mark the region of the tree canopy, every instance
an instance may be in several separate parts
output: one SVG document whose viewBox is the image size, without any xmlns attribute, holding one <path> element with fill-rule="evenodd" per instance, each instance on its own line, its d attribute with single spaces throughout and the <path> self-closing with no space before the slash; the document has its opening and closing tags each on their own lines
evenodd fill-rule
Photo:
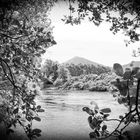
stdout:
<svg viewBox="0 0 140 140">
<path fill-rule="evenodd" d="M 50 79 L 50 77 L 53 82 L 57 79 L 58 75 L 58 71 L 59 65 L 58 63 L 53 61 L 49 59 L 46 59 L 46 60 L 42 68 L 43 76 Z"/>
<path fill-rule="evenodd" d="M 128 40 L 126 41 L 126 45 L 131 44 L 129 43 L 139 41 L 139 37 L 140 35 L 139 31 L 140 25 L 140 1 L 138 0 L 69 0 L 69 11 L 70 11 L 69 15 L 65 15 L 63 19 L 62 19 L 66 24 L 70 24 L 74 25 L 75 24 L 80 24 L 83 19 L 84 21 L 87 17 L 89 21 L 94 23 L 97 27 L 98 26 L 103 22 L 109 22 L 110 24 L 110 31 L 111 31 L 115 34 L 120 31 L 124 31 L 123 32 L 127 37 L 128 35 Z"/>
<path fill-rule="evenodd" d="M 0 116 L 0 123 L 4 121 L 4 126 L 6 129 L 5 135 L 9 134 L 14 131 L 10 127 L 15 126 L 18 122 L 23 128 L 29 139 L 32 139 L 40 136 L 41 130 L 32 128 L 32 124 L 33 120 L 41 121 L 37 113 L 45 111 L 40 107 L 42 106 L 36 104 L 34 100 L 36 95 L 38 94 L 37 89 L 38 84 L 37 84 L 42 76 L 40 69 L 41 60 L 40 58 L 42 54 L 44 54 L 47 48 L 50 47 L 56 43 L 53 37 L 52 32 L 51 22 L 48 17 L 48 13 L 53 3 L 53 1 L 46 0 L 42 1 L 30 0 L 31 1 L 25 0 L 22 1 L 18 0 L 1 0 L 0 3 L 0 101 L 1 103 L 0 108 L 2 113 Z M 25 123 L 23 123 L 23 119 Z"/>
</svg>

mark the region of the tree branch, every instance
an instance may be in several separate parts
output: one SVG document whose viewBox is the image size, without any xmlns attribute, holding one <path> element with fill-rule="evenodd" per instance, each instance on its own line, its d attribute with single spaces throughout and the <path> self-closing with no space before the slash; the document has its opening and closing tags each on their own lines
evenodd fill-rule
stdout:
<svg viewBox="0 0 140 140">
<path fill-rule="evenodd" d="M 137 89 L 136 94 L 136 107 L 135 108 L 138 116 L 139 122 L 140 124 L 140 115 L 138 109 L 138 105 L 139 93 L 140 83 L 140 79 L 138 79 Z"/>
</svg>

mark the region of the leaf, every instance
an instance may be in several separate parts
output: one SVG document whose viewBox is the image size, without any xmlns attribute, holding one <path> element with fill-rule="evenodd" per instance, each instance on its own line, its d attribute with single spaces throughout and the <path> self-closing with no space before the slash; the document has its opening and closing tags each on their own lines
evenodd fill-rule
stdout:
<svg viewBox="0 0 140 140">
<path fill-rule="evenodd" d="M 17 109 L 14 109 L 13 113 L 16 114 L 18 113 L 19 109 L 20 108 L 15 108 Z"/>
<path fill-rule="evenodd" d="M 21 106 L 22 110 L 24 110 L 26 106 L 24 105 Z"/>
<path fill-rule="evenodd" d="M 113 97 L 117 97 L 117 94 L 113 93 Z"/>
<path fill-rule="evenodd" d="M 102 127 L 102 131 L 105 131 L 107 129 L 107 125 L 103 125 Z"/>
<path fill-rule="evenodd" d="M 120 89 L 120 93 L 122 96 L 126 96 L 127 94 L 127 89 L 122 89 L 121 91 Z"/>
<path fill-rule="evenodd" d="M 83 109 L 82 110 L 86 112 L 90 115 L 94 116 L 94 114 L 93 110 L 92 110 L 87 107 L 83 107 Z"/>
<path fill-rule="evenodd" d="M 0 90 L 12 90 L 13 88 L 13 84 L 12 86 L 10 81 L 6 79 L 7 80 L 1 80 L 0 83 Z"/>
<path fill-rule="evenodd" d="M 20 22 L 16 19 L 14 19 L 12 23 L 14 25 L 18 26 L 19 29 L 21 26 Z"/>
<path fill-rule="evenodd" d="M 124 16 L 124 20 L 127 20 L 129 18 L 125 17 Z"/>
<path fill-rule="evenodd" d="M 39 105 L 38 104 L 37 109 L 41 109 L 41 105 Z"/>
<path fill-rule="evenodd" d="M 37 91 L 37 90 L 35 90 L 33 91 L 36 96 L 38 92 Z"/>
<path fill-rule="evenodd" d="M 34 88 L 36 88 L 36 85 L 34 84 L 31 86 Z"/>
<path fill-rule="evenodd" d="M 94 132 L 90 132 L 89 137 L 90 135 L 90 139 L 96 138 L 96 133 Z"/>
<path fill-rule="evenodd" d="M 134 96 L 130 97 L 130 103 L 131 105 L 135 105 L 136 103 L 136 97 L 132 97 Z"/>
<path fill-rule="evenodd" d="M 129 94 L 132 95 L 136 95 L 137 87 L 136 85 L 129 88 Z"/>
<path fill-rule="evenodd" d="M 11 61 L 7 58 L 3 59 L 6 63 L 9 63 Z"/>
<path fill-rule="evenodd" d="M 35 128 L 35 130 L 34 128 L 32 132 L 35 133 L 41 133 L 41 130 L 37 128 Z"/>
<path fill-rule="evenodd" d="M 118 117 L 121 119 L 123 119 L 123 116 L 121 115 Z"/>
<path fill-rule="evenodd" d="M 132 70 L 132 75 L 135 75 L 138 71 L 140 68 L 140 67 L 134 67 Z"/>
<path fill-rule="evenodd" d="M 23 117 L 24 118 L 19 119 L 19 123 L 24 126 L 28 124 L 28 120 L 27 119 Z"/>
<path fill-rule="evenodd" d="M 122 103 L 127 103 L 127 97 L 122 97 Z"/>
<path fill-rule="evenodd" d="M 135 77 L 138 79 L 140 79 L 140 69 L 139 69 L 136 74 Z"/>
<path fill-rule="evenodd" d="M 89 116 L 88 119 L 89 126 L 93 129 L 95 129 L 97 126 L 98 122 L 99 121 L 95 118 L 92 119 L 92 116 Z"/>
<path fill-rule="evenodd" d="M 122 101 L 122 97 L 119 97 L 117 100 L 119 104 L 120 104 L 124 103 Z"/>
<path fill-rule="evenodd" d="M 99 110 L 99 108 L 96 102 L 95 101 L 91 101 L 90 104 L 93 105 L 94 105 L 94 110 Z"/>
<path fill-rule="evenodd" d="M 106 118 L 111 114 L 104 114 L 104 116 L 102 117 Z"/>
<path fill-rule="evenodd" d="M 54 39 L 51 43 L 54 45 L 58 44 L 57 43 Z"/>
<path fill-rule="evenodd" d="M 110 113 L 111 111 L 111 109 L 109 108 L 104 108 L 99 111 L 102 111 L 104 113 Z"/>
<path fill-rule="evenodd" d="M 37 110 L 37 112 L 45 112 L 45 110 L 44 109 L 41 109 Z"/>
<path fill-rule="evenodd" d="M 31 101 L 32 106 L 33 105 L 36 105 L 36 102 L 35 101 Z"/>
<path fill-rule="evenodd" d="M 36 116 L 36 114 L 34 110 L 30 109 L 29 110 L 30 116 L 33 116 L 31 117 Z"/>
<path fill-rule="evenodd" d="M 26 117 L 26 118 L 29 122 L 32 121 L 32 117 L 28 117 L 30 116 Z"/>
<path fill-rule="evenodd" d="M 127 89 L 128 91 L 127 85 L 127 81 L 125 80 L 121 80 L 121 82 L 118 78 L 117 81 L 117 82 L 115 86 L 119 89 L 120 93 L 122 96 L 126 96 L 127 94 Z"/>
<path fill-rule="evenodd" d="M 100 134 L 98 130 L 95 130 L 95 132 L 98 138 L 100 135 Z"/>
<path fill-rule="evenodd" d="M 118 98 L 118 102 L 119 104 L 126 103 L 127 103 L 128 100 L 127 97 L 121 96 L 119 97 Z"/>
<path fill-rule="evenodd" d="M 98 112 L 98 110 L 97 109 L 94 110 L 95 112 L 96 115 Z"/>
<path fill-rule="evenodd" d="M 104 115 L 104 113 L 100 111 L 100 114 L 103 115 Z"/>
<path fill-rule="evenodd" d="M 123 76 L 123 69 L 121 65 L 117 63 L 116 62 L 113 66 L 113 69 L 115 73 L 119 76 Z"/>
<path fill-rule="evenodd" d="M 42 135 L 40 133 L 36 133 L 33 135 L 37 135 L 35 136 L 39 137 Z"/>
<path fill-rule="evenodd" d="M 0 115 L 0 123 L 4 120 L 5 116 L 4 112 L 3 114 L 1 110 Z"/>
<path fill-rule="evenodd" d="M 35 120 L 40 122 L 42 120 L 38 117 L 34 117 Z"/>
<path fill-rule="evenodd" d="M 131 77 L 131 70 L 126 70 L 124 74 L 123 75 L 123 79 L 126 80 L 130 79 Z"/>
</svg>

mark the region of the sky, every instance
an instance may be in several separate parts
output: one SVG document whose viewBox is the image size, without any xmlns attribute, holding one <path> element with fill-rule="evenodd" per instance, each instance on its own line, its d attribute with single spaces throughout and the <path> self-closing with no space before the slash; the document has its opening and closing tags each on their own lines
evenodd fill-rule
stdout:
<svg viewBox="0 0 140 140">
<path fill-rule="evenodd" d="M 135 49 L 140 45 L 139 41 L 138 43 L 134 43 L 126 47 L 124 41 L 126 38 L 122 33 L 118 33 L 115 35 L 109 30 L 109 26 L 110 27 L 108 23 L 103 23 L 98 27 L 96 26 L 92 23 L 88 21 L 83 21 L 82 24 L 73 26 L 66 24 L 61 20 L 65 14 L 68 14 L 68 9 L 66 4 L 61 4 L 61 3 L 54 6 L 50 14 L 50 17 L 52 21 L 52 26 L 54 26 L 53 33 L 54 38 L 57 43 L 57 45 L 55 45 L 47 49 L 47 51 L 43 57 L 43 61 L 45 61 L 45 59 L 51 59 L 60 63 L 62 63 L 76 56 L 82 57 L 103 65 L 109 66 L 113 66 L 114 63 L 126 64 L 132 61 L 139 61 L 140 57 L 133 57 L 132 55 L 133 49 Z"/>
</svg>

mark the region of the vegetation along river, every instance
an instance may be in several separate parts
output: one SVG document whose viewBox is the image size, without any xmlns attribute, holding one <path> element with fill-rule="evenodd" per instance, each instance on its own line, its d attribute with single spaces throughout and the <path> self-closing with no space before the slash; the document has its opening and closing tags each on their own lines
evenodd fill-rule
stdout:
<svg viewBox="0 0 140 140">
<path fill-rule="evenodd" d="M 71 91 L 67 92 L 63 91 L 63 93 L 57 92 L 56 91 L 44 90 L 42 93 L 41 97 L 38 98 L 38 101 L 45 110 L 45 112 L 41 113 L 40 114 L 40 115 L 42 119 L 41 124 L 40 122 L 35 124 L 35 127 L 42 129 L 42 136 L 38 139 L 43 140 L 58 140 L 56 139 L 63 140 L 79 140 L 77 139 L 84 140 L 89 140 L 89 134 L 92 130 L 89 126 L 87 120 L 87 119 L 89 115 L 85 112 L 81 111 L 84 106 L 88 106 L 92 108 L 90 104 L 91 101 L 95 101 L 98 105 L 101 108 L 110 107 L 111 111 L 110 118 L 118 118 L 119 115 L 123 114 L 126 110 L 126 108 L 122 105 L 118 104 L 110 93 L 106 92 L 99 92 L 79 91 Z M 109 131 L 110 130 L 112 130 L 117 124 L 117 122 L 108 122 Z"/>
</svg>

